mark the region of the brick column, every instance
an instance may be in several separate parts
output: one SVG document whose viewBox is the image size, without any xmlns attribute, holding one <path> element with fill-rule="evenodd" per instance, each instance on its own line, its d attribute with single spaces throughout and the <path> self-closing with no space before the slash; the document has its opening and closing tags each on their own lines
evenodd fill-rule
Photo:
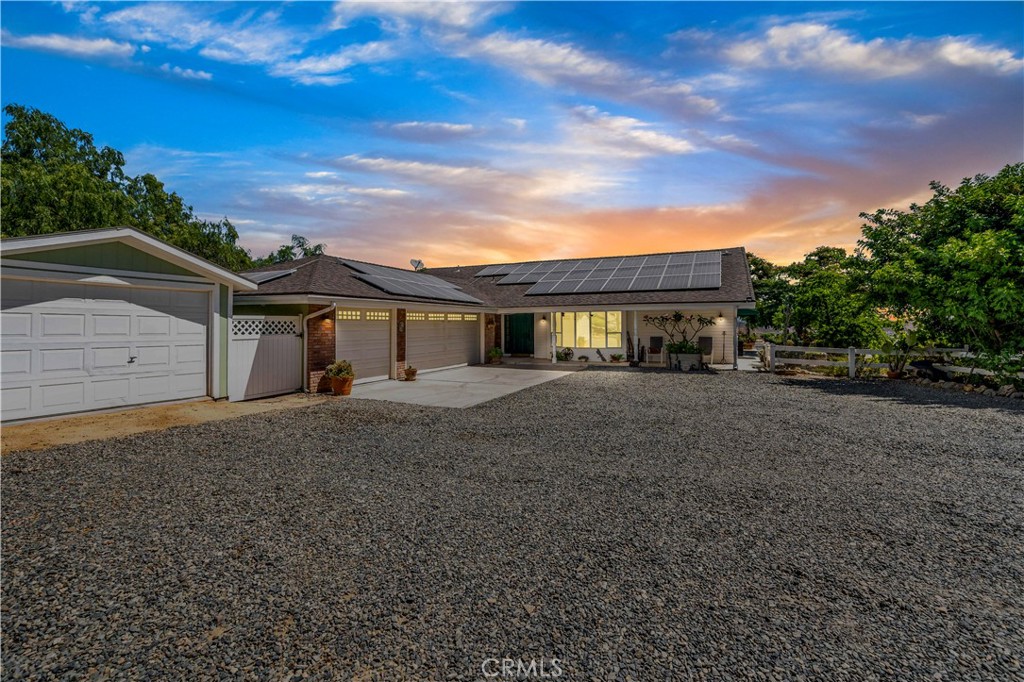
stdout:
<svg viewBox="0 0 1024 682">
<path fill-rule="evenodd" d="M 406 309 L 398 308 L 395 313 L 396 335 L 396 363 L 394 375 L 397 380 L 404 380 L 405 376 L 405 369 L 407 365 L 407 318 Z"/>
<path fill-rule="evenodd" d="M 485 327 L 485 353 L 494 347 L 501 347 L 501 316 L 496 314 L 487 313 L 484 315 Z"/>
<path fill-rule="evenodd" d="M 319 317 L 307 320 L 307 359 L 306 368 L 309 391 L 314 393 L 331 391 L 330 381 L 324 374 L 325 368 L 335 360 L 336 342 L 335 312 L 332 310 Z"/>
</svg>

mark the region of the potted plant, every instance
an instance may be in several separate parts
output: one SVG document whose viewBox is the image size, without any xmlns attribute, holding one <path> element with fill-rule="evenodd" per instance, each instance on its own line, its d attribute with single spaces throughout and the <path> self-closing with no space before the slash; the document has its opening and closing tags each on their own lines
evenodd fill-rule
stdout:
<svg viewBox="0 0 1024 682">
<path fill-rule="evenodd" d="M 574 353 L 572 348 L 567 348 L 560 350 L 556 351 L 556 357 L 558 361 L 572 361 Z"/>
<path fill-rule="evenodd" d="M 404 371 L 404 381 L 415 381 L 418 370 L 415 366 L 407 366 Z"/>
<path fill-rule="evenodd" d="M 669 355 L 669 364 L 670 368 L 680 369 L 683 371 L 689 371 L 701 368 L 702 356 L 701 349 L 690 341 L 679 341 L 666 343 L 666 349 Z"/>
<path fill-rule="evenodd" d="M 668 314 L 642 317 L 645 323 L 665 333 L 669 339 L 665 346 L 669 358 L 669 366 L 687 371 L 694 369 L 700 369 L 702 364 L 702 353 L 696 342 L 699 333 L 706 328 L 715 324 L 715 319 L 698 314 L 685 315 L 678 311 Z"/>
<path fill-rule="evenodd" d="M 330 380 L 334 394 L 345 396 L 350 395 L 355 375 L 351 363 L 346 360 L 337 360 L 326 368 L 325 374 Z"/>
<path fill-rule="evenodd" d="M 501 364 L 503 356 L 503 352 L 501 348 L 497 346 L 490 348 L 487 352 L 487 362 L 490 364 Z"/>
<path fill-rule="evenodd" d="M 888 363 L 887 378 L 892 379 L 898 379 L 902 376 L 909 358 L 917 347 L 916 334 L 911 331 L 901 330 L 889 337 L 882 345 L 882 351 L 884 355 L 884 361 Z"/>
<path fill-rule="evenodd" d="M 625 356 L 622 354 L 614 353 L 616 354 L 610 354 L 610 361 L 613 363 L 618 363 L 622 362 Z"/>
</svg>

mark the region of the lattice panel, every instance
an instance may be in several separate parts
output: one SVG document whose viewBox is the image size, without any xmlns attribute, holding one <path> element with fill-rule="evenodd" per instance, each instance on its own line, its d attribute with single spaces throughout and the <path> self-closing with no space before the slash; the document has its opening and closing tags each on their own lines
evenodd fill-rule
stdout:
<svg viewBox="0 0 1024 682">
<path fill-rule="evenodd" d="M 260 336 L 283 335 L 295 335 L 299 333 L 298 324 L 293 320 L 239 319 L 233 319 L 232 332 L 233 336 Z"/>
</svg>

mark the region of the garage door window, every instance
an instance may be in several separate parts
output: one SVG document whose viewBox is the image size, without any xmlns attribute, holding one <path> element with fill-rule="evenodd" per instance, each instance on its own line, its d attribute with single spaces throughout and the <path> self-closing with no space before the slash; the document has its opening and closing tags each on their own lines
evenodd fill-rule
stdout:
<svg viewBox="0 0 1024 682">
<path fill-rule="evenodd" d="M 337 320 L 361 320 L 361 311 L 357 310 L 337 309 Z"/>
<path fill-rule="evenodd" d="M 386 321 L 390 319 L 390 311 L 366 311 L 366 319 L 372 321 Z"/>
</svg>

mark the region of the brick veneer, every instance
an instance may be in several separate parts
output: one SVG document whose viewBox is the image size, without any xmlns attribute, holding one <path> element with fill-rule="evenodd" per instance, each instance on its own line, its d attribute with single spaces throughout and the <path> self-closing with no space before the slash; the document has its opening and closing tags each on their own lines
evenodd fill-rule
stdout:
<svg viewBox="0 0 1024 682">
<path fill-rule="evenodd" d="M 406 309 L 398 308 L 395 314 L 396 336 L 396 351 L 395 355 L 396 359 L 393 377 L 403 381 L 405 377 L 405 369 L 407 365 L 407 332 L 406 328 L 407 318 Z"/>
<path fill-rule="evenodd" d="M 308 375 L 308 385 L 310 393 L 327 392 L 331 391 L 330 380 L 323 375 L 326 367 L 334 361 L 336 350 L 336 335 L 334 311 L 332 310 L 319 317 L 307 320 L 307 362 L 306 371 Z"/>
<path fill-rule="evenodd" d="M 500 315 L 489 313 L 485 313 L 484 317 L 485 325 L 485 345 L 484 352 L 486 361 L 486 352 L 495 347 L 501 347 L 502 343 L 501 328 L 501 319 Z"/>
</svg>

